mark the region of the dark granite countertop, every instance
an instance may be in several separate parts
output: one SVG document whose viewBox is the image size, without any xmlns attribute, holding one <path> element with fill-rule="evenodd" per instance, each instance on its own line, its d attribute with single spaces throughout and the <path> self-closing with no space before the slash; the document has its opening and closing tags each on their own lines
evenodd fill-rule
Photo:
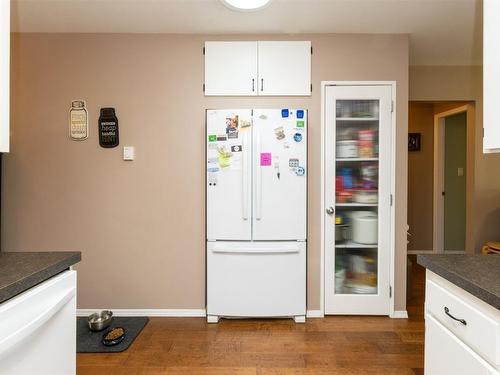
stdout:
<svg viewBox="0 0 500 375">
<path fill-rule="evenodd" d="M 435 273 L 494 307 L 500 309 L 500 255 L 475 255 L 437 254 L 435 255 L 418 255 L 417 259 L 417 263 Z"/>
<path fill-rule="evenodd" d="M 81 260 L 81 252 L 0 252 L 0 304 L 18 294 L 23 292 L 61 272 L 67 269 Z"/>
</svg>

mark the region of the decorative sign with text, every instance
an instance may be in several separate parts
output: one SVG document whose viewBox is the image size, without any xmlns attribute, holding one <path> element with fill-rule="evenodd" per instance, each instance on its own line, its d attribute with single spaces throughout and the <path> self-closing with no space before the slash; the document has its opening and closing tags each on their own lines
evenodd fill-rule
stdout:
<svg viewBox="0 0 500 375">
<path fill-rule="evenodd" d="M 116 116 L 114 108 L 101 108 L 100 112 L 99 123 L 99 143 L 101 147 L 108 148 L 112 148 L 118 146 L 119 140 L 118 120 Z"/>
</svg>

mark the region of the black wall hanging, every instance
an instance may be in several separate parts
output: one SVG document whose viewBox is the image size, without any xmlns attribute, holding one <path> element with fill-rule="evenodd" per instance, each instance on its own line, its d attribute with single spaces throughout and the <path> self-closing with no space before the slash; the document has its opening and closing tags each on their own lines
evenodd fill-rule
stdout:
<svg viewBox="0 0 500 375">
<path fill-rule="evenodd" d="M 421 147 L 421 133 L 409 133 L 408 136 L 408 151 L 420 151 Z"/>
<path fill-rule="evenodd" d="M 101 108 L 100 112 L 99 123 L 99 143 L 101 147 L 108 148 L 112 148 L 118 146 L 119 142 L 119 137 L 118 120 L 116 116 L 114 108 Z"/>
</svg>

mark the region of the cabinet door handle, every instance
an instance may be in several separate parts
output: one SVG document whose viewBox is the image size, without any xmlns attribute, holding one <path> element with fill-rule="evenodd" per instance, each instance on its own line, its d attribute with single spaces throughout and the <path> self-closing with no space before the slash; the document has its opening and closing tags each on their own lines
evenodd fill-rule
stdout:
<svg viewBox="0 0 500 375">
<path fill-rule="evenodd" d="M 252 92 L 256 91 L 255 90 L 255 79 L 252 79 Z"/>
<path fill-rule="evenodd" d="M 264 81 L 263 77 L 262 79 L 261 77 L 261 93 L 263 91 Z"/>
<path fill-rule="evenodd" d="M 460 319 L 455 317 L 449 312 L 449 308 L 445 306 L 444 309 L 445 314 L 450 317 L 450 318 L 463 324 L 463 325 L 467 325 L 467 323 L 464 319 Z"/>
</svg>

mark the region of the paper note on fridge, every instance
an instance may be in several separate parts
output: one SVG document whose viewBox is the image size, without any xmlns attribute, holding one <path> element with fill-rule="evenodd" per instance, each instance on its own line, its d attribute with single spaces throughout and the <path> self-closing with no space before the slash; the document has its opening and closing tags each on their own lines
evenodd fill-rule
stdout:
<svg viewBox="0 0 500 375">
<path fill-rule="evenodd" d="M 260 165 L 263 166 L 271 166 L 272 164 L 272 154 L 270 153 L 261 153 L 260 156 Z"/>
</svg>

